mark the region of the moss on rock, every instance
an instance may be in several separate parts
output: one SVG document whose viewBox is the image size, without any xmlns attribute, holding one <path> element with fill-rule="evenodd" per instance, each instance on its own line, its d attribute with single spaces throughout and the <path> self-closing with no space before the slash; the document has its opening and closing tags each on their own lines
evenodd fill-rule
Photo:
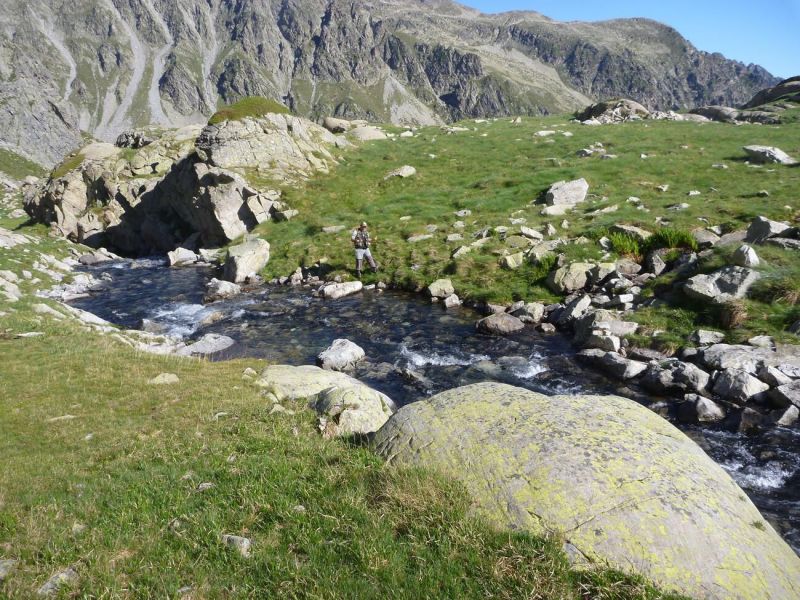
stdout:
<svg viewBox="0 0 800 600">
<path fill-rule="evenodd" d="M 611 396 L 547 396 L 502 384 L 484 383 L 451 390 L 399 410 L 375 436 L 374 448 L 391 463 L 433 468 L 463 481 L 475 499 L 477 511 L 499 526 L 541 534 L 558 533 L 589 560 L 630 572 L 639 573 L 661 585 L 698 598 L 784 598 L 800 596 L 800 559 L 767 523 L 735 482 L 686 436 L 657 415 L 630 400 Z"/>
</svg>

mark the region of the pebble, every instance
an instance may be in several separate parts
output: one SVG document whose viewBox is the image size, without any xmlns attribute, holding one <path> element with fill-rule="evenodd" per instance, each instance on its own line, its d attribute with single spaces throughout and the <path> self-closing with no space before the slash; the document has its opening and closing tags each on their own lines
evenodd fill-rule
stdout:
<svg viewBox="0 0 800 600">
<path fill-rule="evenodd" d="M 285 414 L 292 417 L 295 413 L 294 411 L 286 408 L 279 404 L 274 404 L 271 409 L 269 413 L 271 415 L 276 414 Z"/>
<path fill-rule="evenodd" d="M 18 563 L 18 561 L 11 559 L 0 560 L 0 582 L 2 582 L 7 578 L 11 571 L 15 568 Z"/>
<path fill-rule="evenodd" d="M 209 482 L 203 482 L 198 485 L 196 489 L 197 492 L 204 492 L 216 486 L 213 483 Z"/>
<path fill-rule="evenodd" d="M 250 557 L 251 541 L 249 538 L 234 535 L 224 534 L 221 537 L 221 542 L 229 548 L 237 550 L 242 557 L 246 558 Z"/>
<path fill-rule="evenodd" d="M 78 573 L 71 567 L 54 575 L 37 590 L 37 596 L 51 596 L 57 593 L 61 588 L 74 582 L 78 579 Z"/>
</svg>

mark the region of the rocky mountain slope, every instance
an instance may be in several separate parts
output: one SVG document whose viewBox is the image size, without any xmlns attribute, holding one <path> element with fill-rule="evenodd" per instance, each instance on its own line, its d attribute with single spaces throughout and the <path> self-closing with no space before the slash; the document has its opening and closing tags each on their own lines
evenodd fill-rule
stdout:
<svg viewBox="0 0 800 600">
<path fill-rule="evenodd" d="M 766 70 L 696 50 L 672 28 L 642 18 L 593 23 L 560 23 L 535 13 L 482 14 L 447 0 L 254 0 L 235 2 L 216 0 L 88 0 L 77 4 L 58 0 L 8 0 L 0 18 L 0 144 L 49 166 L 81 144 L 81 130 L 107 142 L 128 127 L 143 125 L 186 125 L 213 114 L 219 103 L 257 94 L 284 101 L 298 114 L 314 118 L 329 115 L 424 125 L 469 116 L 535 114 L 578 109 L 593 100 L 617 95 L 634 98 L 651 108 L 663 109 L 712 104 L 734 105 L 745 102 L 757 91 L 777 82 Z"/>
</svg>

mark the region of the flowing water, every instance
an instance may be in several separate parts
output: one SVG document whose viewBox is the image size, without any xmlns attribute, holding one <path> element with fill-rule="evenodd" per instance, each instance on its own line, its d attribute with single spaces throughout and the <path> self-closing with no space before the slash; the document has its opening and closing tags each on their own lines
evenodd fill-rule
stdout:
<svg viewBox="0 0 800 600">
<path fill-rule="evenodd" d="M 621 394 L 646 404 L 654 399 L 635 388 L 624 387 L 577 363 L 571 342 L 559 335 L 546 336 L 529 328 L 508 338 L 479 334 L 475 329 L 476 312 L 464 308 L 447 311 L 418 296 L 399 292 L 367 292 L 332 302 L 312 297 L 310 288 L 267 287 L 224 301 L 203 306 L 202 298 L 212 271 L 207 268 L 168 269 L 161 260 L 135 260 L 103 265 L 89 269 L 97 276 L 108 273 L 106 288 L 95 295 L 75 301 L 74 305 L 127 328 L 139 328 L 144 320 L 170 334 L 192 339 L 210 332 L 228 335 L 237 343 L 212 357 L 214 361 L 247 356 L 292 365 L 314 364 L 316 356 L 336 338 L 347 338 L 365 349 L 367 360 L 352 374 L 390 396 L 400 406 L 453 387 L 489 380 L 507 383 L 547 394 L 568 393 Z M 800 551 L 800 432 L 796 429 L 777 428 L 756 436 L 748 436 L 718 428 L 679 426 L 725 468 L 796 551 Z"/>
</svg>

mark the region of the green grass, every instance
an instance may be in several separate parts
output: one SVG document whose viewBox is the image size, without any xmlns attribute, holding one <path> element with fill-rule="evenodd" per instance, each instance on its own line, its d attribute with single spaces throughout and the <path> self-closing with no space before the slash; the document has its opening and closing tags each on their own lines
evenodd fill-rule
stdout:
<svg viewBox="0 0 800 600">
<path fill-rule="evenodd" d="M 366 219 L 376 240 L 373 250 L 384 270 L 379 276 L 414 290 L 441 276 L 451 276 L 459 295 L 496 301 L 548 299 L 549 293 L 537 282 L 538 274 L 527 268 L 512 272 L 500 268 L 500 255 L 506 247 L 498 235 L 492 234 L 492 242 L 456 261 L 449 258 L 458 245 L 472 243 L 475 231 L 505 225 L 514 234 L 511 218 L 525 218 L 527 227 L 556 226 L 559 236 L 599 239 L 616 223 L 634 224 L 656 234 L 639 248 L 620 238 L 615 253 L 642 256 L 656 247 L 697 249 L 691 230 L 707 225 L 718 225 L 727 231 L 746 227 L 756 215 L 783 220 L 792 219 L 797 208 L 796 188 L 800 185 L 800 169 L 780 166 L 749 167 L 741 146 L 756 143 L 779 146 L 791 155 L 800 157 L 800 125 L 766 127 L 664 122 L 643 122 L 593 128 L 569 123 L 562 117 L 523 119 L 522 125 L 513 125 L 506 120 L 477 124 L 469 120 L 463 124 L 474 130 L 447 136 L 437 128 L 422 128 L 415 138 L 373 142 L 343 154 L 341 164 L 328 175 L 318 175 L 304 186 L 284 190 L 284 199 L 301 213 L 292 223 L 266 223 L 257 230 L 272 244 L 273 256 L 265 272 L 270 277 L 289 274 L 299 265 L 309 266 L 324 260 L 340 275 L 352 275 L 349 228 Z M 541 206 L 535 202 L 553 182 L 585 176 L 590 185 L 590 199 L 565 217 L 547 218 L 540 215 Z M 569 258 L 601 258 L 602 250 L 593 242 L 561 248 Z M 575 151 L 599 141 L 618 159 L 578 158 Z M 418 169 L 414 178 L 382 180 L 385 173 L 406 163 Z M 427 225 L 439 226 L 433 239 L 410 245 L 407 236 L 424 233 Z M 573 133 L 572 137 L 535 138 L 533 134 L 544 128 Z M 342 234 L 323 234 L 322 225 L 347 225 Z M 465 241 L 446 243 L 446 234 L 461 232 Z M 460 219 L 453 213 L 470 208 L 472 216 Z M 466 222 L 464 231 L 452 228 L 457 219 Z M 640 197 L 644 211 L 626 199 Z M 685 202 L 691 205 L 684 211 L 670 208 Z M 771 192 L 767 199 L 757 195 L 762 188 Z M 701 190 L 701 196 L 688 197 L 689 190 Z M 657 190 L 662 183 L 671 186 L 666 193 Z M 728 169 L 711 168 L 722 162 Z M 560 228 L 565 218 L 569 229 Z"/>
<path fill-rule="evenodd" d="M 50 174 L 49 177 L 54 180 L 64 176 L 73 170 L 78 168 L 83 163 L 84 156 L 77 152 L 66 157 L 60 164 L 56 166 Z"/>
<path fill-rule="evenodd" d="M 240 360 L 217 363 L 142 354 L 104 337 L 32 313 L 30 296 L 15 305 L 15 311 L 0 318 L 0 362 L 3 382 L 0 397 L 0 452 L 7 468 L 0 470 L 0 557 L 21 561 L 0 589 L 5 598 L 27 598 L 54 573 L 73 565 L 80 578 L 61 597 L 176 597 L 178 589 L 191 585 L 193 598 L 523 598 L 670 598 L 636 578 L 602 570 L 575 571 L 570 568 L 558 537 L 544 538 L 494 530 L 473 516 L 469 499 L 461 485 L 430 472 L 389 468 L 365 447 L 347 440 L 328 440 L 319 435 L 313 415 L 301 402 L 285 405 L 297 413 L 270 415 L 271 406 L 258 387 L 241 378 L 245 367 L 263 368 L 263 361 Z M 220 534 L 244 535 L 252 540 L 252 557 L 245 559 L 221 546 Z M 0 255 L 0 270 L 28 268 L 34 258 L 19 246 Z M 145 382 L 163 371 L 178 374 L 181 383 L 160 388 Z M 64 255 L 64 243 L 43 236 L 36 250 Z M 42 331 L 43 338 L 15 339 L 16 332 Z M 196 491 L 202 481 L 215 484 L 209 491 Z M 46 228 L 34 227 L 25 232 L 43 235 Z M 30 294 L 34 286 L 23 282 L 23 291 Z"/>
<path fill-rule="evenodd" d="M 0 148 L 0 171 L 15 179 L 20 180 L 30 175 L 41 177 L 45 175 L 45 169 L 40 165 L 4 148 Z"/>
<path fill-rule="evenodd" d="M 219 110 L 209 119 L 208 124 L 213 125 L 230 120 L 234 121 L 243 119 L 247 117 L 259 117 L 270 113 L 289 114 L 289 108 L 276 101 L 262 97 L 254 96 L 244 98 Z"/>
</svg>

